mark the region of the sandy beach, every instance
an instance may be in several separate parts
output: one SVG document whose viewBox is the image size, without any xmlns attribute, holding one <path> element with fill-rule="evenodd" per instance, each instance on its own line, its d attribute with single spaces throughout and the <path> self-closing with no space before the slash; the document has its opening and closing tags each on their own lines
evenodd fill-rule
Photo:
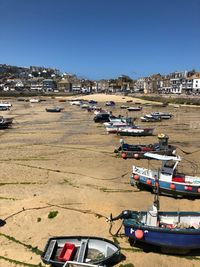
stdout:
<svg viewBox="0 0 200 267">
<path fill-rule="evenodd" d="M 9 99 L 13 107 L 8 111 L 0 111 L 1 116 L 14 117 L 12 129 L 0 130 L 1 143 L 0 166 L 0 219 L 6 220 L 6 224 L 0 228 L 0 267 L 15 267 L 22 263 L 26 266 L 45 266 L 42 262 L 39 254 L 44 248 L 49 236 L 88 235 L 104 237 L 113 240 L 109 232 L 109 225 L 105 220 L 110 214 L 117 215 L 124 209 L 145 210 L 152 204 L 153 196 L 150 192 L 140 191 L 130 185 L 130 178 L 132 165 L 147 167 L 147 161 L 143 160 L 138 161 L 133 159 L 125 160 L 115 157 L 114 150 L 119 144 L 120 137 L 112 134 L 108 135 L 102 125 L 93 123 L 94 114 L 75 106 L 71 106 L 68 100 L 73 98 L 68 97 L 66 102 L 59 102 L 60 98 L 48 98 L 38 103 L 21 102 L 16 99 Z M 176 108 L 172 104 L 166 107 L 150 106 L 144 106 L 141 112 L 130 112 L 129 115 L 137 118 L 136 124 L 154 126 L 155 130 L 154 136 L 124 138 L 129 143 L 156 143 L 158 133 L 165 133 L 169 135 L 169 142 L 177 147 L 177 153 L 184 159 L 180 166 L 182 171 L 200 176 L 200 121 L 200 108 L 183 106 Z M 187 267 L 192 266 L 196 267 L 200 265 L 200 256 L 182 256 L 166 255 L 153 252 L 145 252 L 141 249 L 130 246 L 126 237 L 120 236 L 115 239 L 118 241 L 125 259 L 115 266 L 131 264 L 136 267 L 155 267 L 162 266 L 166 267 L 177 266 Z M 143 104 L 145 101 L 124 96 L 102 95 L 87 95 L 79 98 L 98 100 L 100 106 L 105 107 L 105 101 L 114 100 L 117 106 L 108 108 L 115 115 L 126 115 L 127 111 L 120 109 L 120 105 L 125 104 L 131 106 L 135 102 Z M 170 197 L 160 196 L 161 210 L 178 211 L 200 211 L 200 200 L 176 199 Z M 154 123 L 140 123 L 139 116 L 153 111 L 167 111 L 173 113 L 173 119 Z M 64 109 L 59 113 L 47 113 L 44 108 L 61 105 Z M 112 232 L 115 233 L 119 229 L 121 222 L 117 221 L 113 224 Z M 57 216 L 53 218 L 48 218 L 50 211 L 58 211 Z M 186 155 L 182 150 L 192 153 Z M 151 165 L 157 167 L 158 162 Z M 133 99 L 133 103 L 127 102 Z M 123 228 L 119 233 L 123 234 Z"/>
</svg>

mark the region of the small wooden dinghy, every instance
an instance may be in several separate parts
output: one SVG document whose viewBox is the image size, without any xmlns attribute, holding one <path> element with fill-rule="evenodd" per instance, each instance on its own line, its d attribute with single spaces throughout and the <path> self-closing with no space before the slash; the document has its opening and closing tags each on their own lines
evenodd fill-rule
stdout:
<svg viewBox="0 0 200 267">
<path fill-rule="evenodd" d="M 50 264 L 54 267 L 72 266 L 70 264 L 81 266 L 101 266 L 106 264 L 110 264 L 109 265 L 118 261 L 120 257 L 120 248 L 115 244 L 111 241 L 103 238 L 98 237 L 82 236 L 70 236 L 66 237 L 60 236 L 62 237 L 53 237 L 49 239 L 47 243 L 43 253 L 41 257 L 43 262 L 46 264 Z"/>
</svg>

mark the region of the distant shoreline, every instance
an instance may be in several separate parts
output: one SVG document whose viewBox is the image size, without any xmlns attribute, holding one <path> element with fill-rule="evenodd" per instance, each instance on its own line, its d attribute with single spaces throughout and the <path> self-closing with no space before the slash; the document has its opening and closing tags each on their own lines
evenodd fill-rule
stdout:
<svg viewBox="0 0 200 267">
<path fill-rule="evenodd" d="M 1 92 L 0 97 L 1 100 L 8 98 L 16 98 L 37 97 L 48 97 L 55 98 L 60 97 L 67 98 L 71 97 L 76 98 L 87 98 L 91 99 L 96 96 L 104 95 L 107 98 L 118 97 L 122 99 L 121 103 L 125 101 L 122 100 L 126 98 L 129 99 L 138 99 L 149 102 L 155 102 L 167 104 L 184 105 L 200 106 L 200 96 L 178 95 L 171 95 L 173 94 L 168 95 L 150 94 L 146 95 L 142 94 L 130 94 L 125 96 L 122 94 L 106 94 L 102 93 L 92 94 L 79 94 L 67 93 L 69 94 L 63 93 L 45 93 L 25 92 Z"/>
<path fill-rule="evenodd" d="M 155 95 L 140 95 L 134 96 L 140 99 L 151 101 L 162 102 L 162 103 L 171 104 L 189 105 L 191 105 L 200 106 L 200 97 L 198 96 L 180 95 L 157 95 L 153 94 Z"/>
</svg>

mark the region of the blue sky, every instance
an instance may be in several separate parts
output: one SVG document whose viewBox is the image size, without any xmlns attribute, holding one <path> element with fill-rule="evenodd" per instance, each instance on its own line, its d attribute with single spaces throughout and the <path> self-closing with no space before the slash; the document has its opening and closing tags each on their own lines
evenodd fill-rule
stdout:
<svg viewBox="0 0 200 267">
<path fill-rule="evenodd" d="M 76 74 L 80 76 L 92 79 L 115 78 L 123 74 L 136 78 L 157 73 L 165 74 L 177 70 L 200 69 L 200 0 L 73 0 L 0 0 L 0 63 L 23 66 L 33 65 L 57 68 L 63 71 Z"/>
</svg>

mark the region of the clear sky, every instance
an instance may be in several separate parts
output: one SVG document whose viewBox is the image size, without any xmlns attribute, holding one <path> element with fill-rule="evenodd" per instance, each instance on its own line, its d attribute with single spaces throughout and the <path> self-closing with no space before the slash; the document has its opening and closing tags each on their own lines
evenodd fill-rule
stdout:
<svg viewBox="0 0 200 267">
<path fill-rule="evenodd" d="M 123 74 L 136 78 L 157 73 L 166 74 L 173 71 L 195 69 L 200 71 L 200 0 L 0 0 L 0 63 L 29 67 L 31 65 L 57 68 L 68 73 L 74 73 L 79 76 L 92 79 L 115 78 Z"/>
</svg>

